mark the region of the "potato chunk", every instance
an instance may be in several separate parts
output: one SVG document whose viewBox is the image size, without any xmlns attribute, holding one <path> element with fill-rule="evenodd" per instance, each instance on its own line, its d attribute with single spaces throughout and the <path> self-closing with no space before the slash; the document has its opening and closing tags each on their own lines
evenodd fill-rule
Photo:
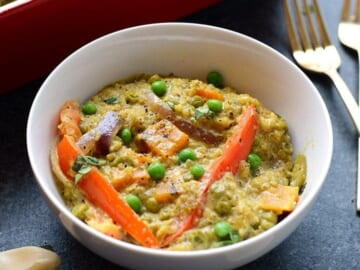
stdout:
<svg viewBox="0 0 360 270">
<path fill-rule="evenodd" d="M 140 139 L 143 140 L 148 147 L 153 153 L 161 156 L 165 158 L 170 156 L 176 153 L 180 150 L 187 146 L 189 140 L 189 136 L 180 130 L 168 120 L 162 120 L 150 126 L 140 135 Z"/>
</svg>

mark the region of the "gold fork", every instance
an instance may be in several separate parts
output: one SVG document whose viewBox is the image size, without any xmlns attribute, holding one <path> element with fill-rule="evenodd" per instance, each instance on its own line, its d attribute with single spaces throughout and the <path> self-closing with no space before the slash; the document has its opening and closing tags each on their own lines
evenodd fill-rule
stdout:
<svg viewBox="0 0 360 270">
<path fill-rule="evenodd" d="M 352 7 L 352 0 L 344 0 L 342 12 L 341 21 L 338 28 L 338 37 L 342 44 L 357 51 L 359 63 L 360 63 L 360 0 L 356 1 L 354 15 L 350 15 Z M 357 193 L 357 201 L 356 206 L 358 213 L 360 210 L 360 136 L 358 142 L 358 160 Z M 360 103 L 360 64 L 359 67 L 359 101 Z"/>
<path fill-rule="evenodd" d="M 303 0 L 303 7 L 306 19 L 306 24 L 304 23 L 302 11 L 297 0 L 294 0 L 295 10 L 299 32 L 296 31 L 294 20 L 292 16 L 291 8 L 288 0 L 284 0 L 284 4 L 285 18 L 290 42 L 293 52 L 293 56 L 297 63 L 303 68 L 312 71 L 325 74 L 331 78 L 351 117 L 359 135 L 360 135 L 360 110 L 355 99 L 346 84 L 337 71 L 341 63 L 340 57 L 334 45 L 332 45 L 322 18 L 322 17 L 317 0 L 312 0 L 313 13 L 312 11 L 306 0 Z M 314 25 L 312 12 L 316 18 L 317 24 L 319 29 L 318 34 Z M 305 29 L 307 24 L 308 31 Z M 299 39 L 299 34 L 300 34 L 301 39 Z"/>
</svg>

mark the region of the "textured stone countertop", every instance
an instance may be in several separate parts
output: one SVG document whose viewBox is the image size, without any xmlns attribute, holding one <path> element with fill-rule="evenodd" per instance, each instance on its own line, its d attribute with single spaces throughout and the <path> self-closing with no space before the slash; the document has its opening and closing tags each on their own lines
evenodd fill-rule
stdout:
<svg viewBox="0 0 360 270">
<path fill-rule="evenodd" d="M 360 269 L 360 219 L 355 212 L 355 196 L 357 165 L 357 134 L 343 105 L 330 80 L 321 75 L 306 73 L 317 87 L 327 106 L 332 120 L 334 135 L 334 148 L 332 164 L 325 183 L 316 202 L 310 212 L 293 234 L 277 247 L 259 259 L 239 269 Z M 26 122 L 32 101 L 44 78 L 40 78 L 20 88 L 0 96 L 0 128 L 0 251 L 21 246 L 50 244 L 63 260 L 60 270 L 77 269 L 123 269 L 97 256 L 77 242 L 62 226 L 46 205 L 34 178 L 26 152 Z M 179 21 L 202 23 L 223 27 L 251 36 L 269 45 L 292 60 L 283 16 L 282 1 L 278 0 L 226 0 L 220 3 L 181 19 Z M 337 26 L 340 16 L 342 0 L 319 0 L 332 40 L 340 52 L 343 61 L 340 72 L 357 99 L 358 95 L 358 74 L 357 55 L 339 44 L 337 37 Z"/>
</svg>

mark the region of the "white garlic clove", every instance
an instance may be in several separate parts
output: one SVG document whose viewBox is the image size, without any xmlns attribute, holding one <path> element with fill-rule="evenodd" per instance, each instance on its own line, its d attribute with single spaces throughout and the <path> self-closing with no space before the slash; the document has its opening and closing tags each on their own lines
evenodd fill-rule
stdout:
<svg viewBox="0 0 360 270">
<path fill-rule="evenodd" d="M 55 270 L 60 265 L 61 261 L 60 257 L 54 252 L 43 248 L 32 246 L 27 246 L 25 247 L 17 248 L 1 252 L 0 253 L 0 270 L 13 270 L 15 269 L 20 270 Z"/>
</svg>

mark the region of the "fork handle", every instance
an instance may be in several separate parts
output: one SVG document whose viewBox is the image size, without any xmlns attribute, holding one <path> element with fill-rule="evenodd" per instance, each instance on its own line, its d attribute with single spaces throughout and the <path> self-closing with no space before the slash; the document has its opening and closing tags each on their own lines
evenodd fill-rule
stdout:
<svg viewBox="0 0 360 270">
<path fill-rule="evenodd" d="M 356 203 L 356 210 L 360 215 L 360 131 L 359 127 L 360 117 L 359 108 L 355 100 L 346 84 L 341 77 L 337 71 L 337 70 L 327 73 L 331 79 L 332 79 L 338 90 L 340 95 L 342 98 L 350 114 L 357 129 L 358 133 L 358 159 L 357 178 L 357 182 Z M 359 64 L 360 62 L 360 50 L 358 50 Z M 360 81 L 359 83 L 359 102 L 360 100 Z M 359 69 L 359 80 L 360 78 L 360 67 Z"/>
<path fill-rule="evenodd" d="M 359 137 L 360 135 L 360 109 L 356 101 L 348 87 L 336 69 L 332 70 L 330 70 L 325 73 L 331 78 L 337 89 L 339 94 L 341 97 L 350 115 L 357 130 L 358 134 Z"/>
<path fill-rule="evenodd" d="M 357 178 L 357 190 L 356 197 L 357 195 L 356 204 L 356 209 L 359 215 L 360 213 L 360 135 L 358 138 L 358 159 Z M 358 62 L 358 94 L 359 104 L 360 102 L 360 47 L 357 48 Z"/>
</svg>

